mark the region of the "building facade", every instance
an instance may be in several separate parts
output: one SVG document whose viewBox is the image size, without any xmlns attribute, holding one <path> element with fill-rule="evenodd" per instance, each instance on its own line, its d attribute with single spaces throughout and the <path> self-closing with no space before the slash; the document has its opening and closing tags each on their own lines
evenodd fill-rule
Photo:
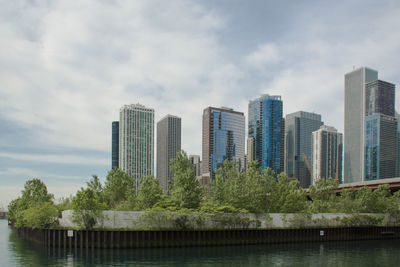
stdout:
<svg viewBox="0 0 400 267">
<path fill-rule="evenodd" d="M 343 135 L 337 131 L 334 127 L 326 126 L 323 125 L 317 130 L 312 133 L 312 169 L 313 177 L 312 184 L 314 184 L 317 179 L 324 178 L 326 179 L 331 178 L 337 179 L 339 183 L 342 183 L 342 164 L 343 142 Z"/>
<path fill-rule="evenodd" d="M 365 137 L 366 135 L 365 150 L 365 181 L 380 179 L 397 177 L 397 148 L 398 144 L 397 135 L 397 129 L 398 125 L 397 118 L 378 113 L 375 113 L 366 117 L 366 130 Z"/>
<path fill-rule="evenodd" d="M 154 109 L 146 107 L 140 104 L 134 104 L 130 105 L 124 105 L 120 110 L 119 133 L 119 168 L 135 179 L 135 189 L 138 189 L 140 178 L 149 175 L 153 175 L 154 171 Z"/>
<path fill-rule="evenodd" d="M 119 121 L 116 121 L 112 122 L 112 139 L 111 156 L 112 160 L 111 164 L 111 168 L 114 169 L 118 168 L 119 164 L 119 158 L 118 160 L 119 154 Z"/>
<path fill-rule="evenodd" d="M 395 85 L 391 83 L 380 80 L 376 80 L 366 84 L 366 109 L 365 116 L 371 115 L 375 113 L 378 113 L 393 117 L 395 116 Z"/>
<path fill-rule="evenodd" d="M 260 97 L 249 102 L 248 111 L 249 116 L 248 121 L 248 134 L 249 138 L 253 138 L 254 146 L 254 154 L 249 156 L 258 161 L 262 169 L 270 168 L 274 170 L 277 175 L 284 170 L 284 121 L 282 116 L 283 104 L 280 96 L 272 96 L 265 94 Z"/>
<path fill-rule="evenodd" d="M 312 157 L 312 133 L 320 128 L 323 123 L 321 120 L 321 115 L 308 112 L 300 111 L 286 115 L 285 120 L 285 172 L 288 176 L 297 178 L 303 188 L 308 188 L 312 181 L 312 176 L 308 168 L 307 164 L 311 165 Z"/>
<path fill-rule="evenodd" d="M 201 163 L 200 156 L 198 155 L 189 155 L 189 160 L 193 166 L 195 170 L 195 173 L 196 177 L 201 175 L 201 167 L 202 161 Z"/>
<path fill-rule="evenodd" d="M 157 176 L 160 185 L 163 189 L 167 191 L 172 180 L 173 176 L 170 170 L 170 165 L 172 160 L 176 159 L 176 155 L 181 149 L 181 118 L 171 115 L 167 115 L 157 123 Z"/>
<path fill-rule="evenodd" d="M 345 104 L 344 117 L 344 182 L 346 183 L 363 181 L 365 168 L 364 169 L 365 151 L 365 118 L 367 110 L 366 99 L 366 84 L 378 79 L 378 71 L 363 67 L 355 70 L 345 75 L 345 95 L 344 100 Z"/>
<path fill-rule="evenodd" d="M 210 174 L 211 179 L 215 178 L 215 173 L 218 168 L 222 167 L 225 159 L 238 161 L 239 169 L 243 169 L 244 165 L 245 151 L 245 118 L 243 113 L 235 111 L 229 108 L 219 108 L 209 107 L 203 110 L 202 149 L 202 156 L 203 160 L 202 165 L 202 174 Z"/>
</svg>

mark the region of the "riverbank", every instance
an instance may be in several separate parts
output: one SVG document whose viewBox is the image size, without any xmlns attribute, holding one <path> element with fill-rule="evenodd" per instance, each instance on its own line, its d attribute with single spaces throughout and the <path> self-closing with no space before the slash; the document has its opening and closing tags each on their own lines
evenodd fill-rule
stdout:
<svg viewBox="0 0 400 267">
<path fill-rule="evenodd" d="M 35 229 L 21 228 L 17 229 L 19 236 L 24 239 L 46 247 L 71 248 L 107 248 L 111 249 L 130 248 L 139 248 L 209 246 L 247 245 L 252 244 L 264 244 L 287 243 L 310 242 L 345 241 L 364 240 L 395 239 L 400 239 L 400 227 L 376 226 L 374 227 L 343 227 L 321 228 L 285 229 L 263 229 L 241 230 L 192 230 L 188 231 L 160 230 L 138 231 L 109 231 L 95 230 L 91 231 L 79 230 L 49 229 Z"/>
</svg>

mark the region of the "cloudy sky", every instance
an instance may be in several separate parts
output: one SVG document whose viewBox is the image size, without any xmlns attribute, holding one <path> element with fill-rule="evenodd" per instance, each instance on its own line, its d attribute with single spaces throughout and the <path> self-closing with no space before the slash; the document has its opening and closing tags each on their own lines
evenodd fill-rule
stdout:
<svg viewBox="0 0 400 267">
<path fill-rule="evenodd" d="M 379 71 L 379 78 L 399 85 L 400 19 L 400 1 L 341 0 L 335 1 L 280 1 L 198 0 L 88 1 L 0 0 L 0 209 L 19 194 L 26 180 L 35 177 L 41 178 L 56 197 L 71 195 L 95 173 L 104 179 L 110 167 L 111 122 L 118 119 L 119 108 L 125 104 L 140 103 L 155 109 L 156 122 L 167 113 L 182 117 L 182 148 L 190 154 L 201 154 L 201 111 L 208 106 L 227 106 L 246 113 L 248 101 L 264 93 L 281 95 L 284 103 L 284 114 L 302 110 L 320 113 L 325 123 L 343 131 L 343 75 L 356 67 L 367 66 Z"/>
</svg>

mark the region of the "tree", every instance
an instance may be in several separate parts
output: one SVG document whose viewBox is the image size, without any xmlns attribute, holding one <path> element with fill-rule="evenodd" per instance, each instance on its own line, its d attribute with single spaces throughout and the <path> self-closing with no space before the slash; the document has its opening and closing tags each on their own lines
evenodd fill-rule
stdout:
<svg viewBox="0 0 400 267">
<path fill-rule="evenodd" d="M 74 213 L 73 216 L 73 221 L 83 228 L 89 230 L 93 229 L 94 226 L 103 219 L 102 210 L 107 208 L 105 204 L 99 200 L 99 198 L 92 189 L 88 188 L 85 189 L 81 188 L 76 194 L 72 201 L 72 205 Z"/>
<path fill-rule="evenodd" d="M 104 194 L 108 204 L 112 208 L 117 207 L 119 203 L 127 199 L 127 192 L 134 192 L 134 179 L 122 170 L 118 169 L 114 169 L 109 171 L 107 176 L 105 185 L 104 190 Z"/>
<path fill-rule="evenodd" d="M 267 212 L 277 212 L 288 213 L 301 212 L 305 211 L 307 198 L 306 197 L 306 192 L 299 185 L 299 181 L 289 180 L 288 178 L 284 173 L 280 173 L 277 178 L 278 181 L 276 183 L 272 178 L 272 174 L 268 179 L 268 184 L 269 192 L 267 197 L 268 205 Z"/>
<path fill-rule="evenodd" d="M 35 229 L 37 228 L 42 229 L 51 227 L 57 225 L 58 221 L 58 211 L 55 205 L 51 202 L 44 202 L 31 207 L 24 211 L 23 215 L 24 219 L 24 226 L 29 227 Z"/>
<path fill-rule="evenodd" d="M 24 190 L 22 192 L 22 196 L 10 202 L 8 209 L 9 210 L 8 217 L 11 222 L 17 227 L 26 226 L 27 222 L 24 216 L 25 211 L 32 207 L 39 206 L 44 203 L 48 202 L 53 203 L 53 195 L 48 193 L 46 185 L 39 179 L 35 178 L 27 181 L 24 186 Z"/>
<path fill-rule="evenodd" d="M 159 184 L 158 180 L 153 177 L 155 176 L 146 176 L 142 178 L 141 178 L 139 187 L 138 192 L 138 208 L 142 210 L 151 208 L 162 199 L 162 196 L 163 192 L 159 185 Z"/>
<path fill-rule="evenodd" d="M 171 191 L 171 195 L 173 200 L 179 208 L 199 208 L 201 200 L 203 195 L 203 191 L 200 182 L 196 178 L 194 169 L 192 165 L 188 159 L 186 154 L 184 151 L 180 151 L 172 162 L 171 167 L 171 171 L 174 175 L 173 182 L 173 186 Z"/>
<path fill-rule="evenodd" d="M 335 191 L 338 187 L 338 181 L 331 178 L 327 179 L 321 178 L 317 180 L 314 184 L 309 187 L 310 196 L 312 200 L 311 205 L 310 203 L 309 209 L 312 213 L 329 212 L 334 212 L 338 211 L 338 198 Z"/>
<path fill-rule="evenodd" d="M 105 199 L 103 186 L 98 176 L 96 175 L 92 175 L 92 177 L 87 183 L 87 188 L 89 188 L 93 190 L 93 191 L 98 197 L 102 202 L 105 202 Z"/>
</svg>

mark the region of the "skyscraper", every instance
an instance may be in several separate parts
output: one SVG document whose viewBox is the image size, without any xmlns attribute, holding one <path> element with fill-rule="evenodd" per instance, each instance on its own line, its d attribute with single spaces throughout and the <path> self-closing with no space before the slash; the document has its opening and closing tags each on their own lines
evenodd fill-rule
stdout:
<svg viewBox="0 0 400 267">
<path fill-rule="evenodd" d="M 169 184 L 173 177 L 173 176 L 170 170 L 170 166 L 171 160 L 175 160 L 177 152 L 181 150 L 181 118 L 171 115 L 167 115 L 157 123 L 157 177 L 159 181 L 160 185 L 164 190 L 168 190 Z"/>
<path fill-rule="evenodd" d="M 389 116 L 379 113 L 375 113 L 366 117 L 366 127 L 365 158 L 365 181 L 379 179 L 396 177 L 397 165 L 397 147 L 398 143 L 397 136 L 397 120 L 395 117 Z"/>
<path fill-rule="evenodd" d="M 365 117 L 367 109 L 366 104 L 366 83 L 374 81 L 378 79 L 378 71 L 363 67 L 355 70 L 345 75 L 345 91 L 344 130 L 344 183 L 363 181 L 364 175 L 365 128 Z"/>
<path fill-rule="evenodd" d="M 366 109 L 365 116 L 371 115 L 375 113 L 378 113 L 393 117 L 395 116 L 395 85 L 391 83 L 380 80 L 376 80 L 366 84 Z"/>
<path fill-rule="evenodd" d="M 310 186 L 312 177 L 308 169 L 306 161 L 311 162 L 312 160 L 312 133 L 320 128 L 323 123 L 321 120 L 321 115 L 302 111 L 297 112 L 286 115 L 285 120 L 285 149 L 286 153 L 285 158 L 285 173 L 290 177 L 294 177 L 298 179 L 302 187 L 306 188 Z"/>
<path fill-rule="evenodd" d="M 112 169 L 118 168 L 119 164 L 119 159 L 118 161 L 119 153 L 119 123 L 118 121 L 114 121 L 113 123 L 112 121 L 112 154 L 112 163 L 111 165 Z"/>
<path fill-rule="evenodd" d="M 194 167 L 196 176 L 200 176 L 201 174 L 201 167 L 202 161 L 201 163 L 200 156 L 198 155 L 189 155 L 189 160 L 193 166 Z"/>
<path fill-rule="evenodd" d="M 254 138 L 254 159 L 259 162 L 262 169 L 269 167 L 274 170 L 276 174 L 278 174 L 283 171 L 284 163 L 284 139 L 283 141 L 284 124 L 282 114 L 283 105 L 281 100 L 281 96 L 272 96 L 265 94 L 260 97 L 249 102 L 249 107 L 248 136 Z"/>
<path fill-rule="evenodd" d="M 135 179 L 135 189 L 138 189 L 140 178 L 149 175 L 153 175 L 154 163 L 154 109 L 146 107 L 140 104 L 134 104 L 130 105 L 124 105 L 120 110 L 119 135 L 119 168 Z"/>
<path fill-rule="evenodd" d="M 203 123 L 202 146 L 202 156 L 203 160 L 202 167 L 202 174 L 210 173 L 210 177 L 214 178 L 215 173 L 218 168 L 223 166 L 223 163 L 225 159 L 237 161 L 241 170 L 244 166 L 245 150 L 245 121 L 244 114 L 225 107 L 221 108 L 207 107 L 203 112 Z"/>
<path fill-rule="evenodd" d="M 312 167 L 313 179 L 312 183 L 321 177 L 326 179 L 331 178 L 337 179 L 339 183 L 342 183 L 342 166 L 343 138 L 342 134 L 337 132 L 337 130 L 333 127 L 323 125 L 317 130 L 312 133 Z"/>
</svg>

